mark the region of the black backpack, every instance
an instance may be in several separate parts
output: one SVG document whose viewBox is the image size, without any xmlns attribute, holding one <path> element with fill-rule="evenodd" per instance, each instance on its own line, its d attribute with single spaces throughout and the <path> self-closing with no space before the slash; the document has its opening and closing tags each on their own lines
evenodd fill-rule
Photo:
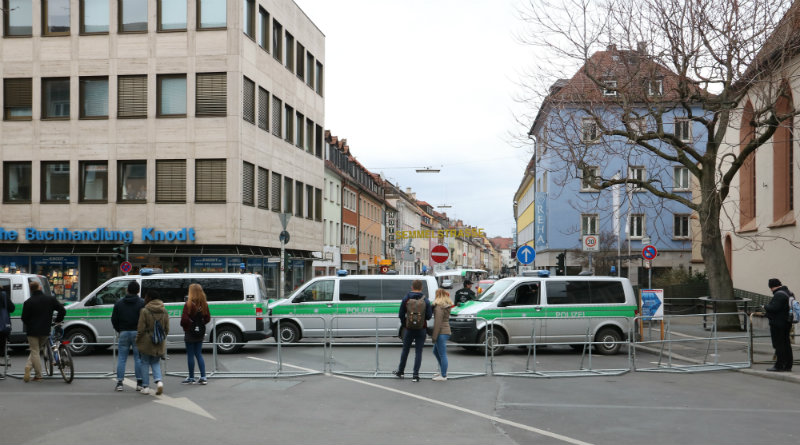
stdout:
<svg viewBox="0 0 800 445">
<path fill-rule="evenodd" d="M 406 313 L 405 327 L 408 329 L 423 329 L 425 324 L 425 318 L 426 304 L 424 299 L 421 297 L 415 299 L 411 298 L 407 300 L 406 305 L 407 312 Z"/>
<path fill-rule="evenodd" d="M 200 337 L 204 337 L 206 332 L 206 326 L 204 322 L 204 315 L 201 311 L 197 311 L 191 318 L 192 322 L 192 326 L 190 332 L 193 336 Z"/>
</svg>

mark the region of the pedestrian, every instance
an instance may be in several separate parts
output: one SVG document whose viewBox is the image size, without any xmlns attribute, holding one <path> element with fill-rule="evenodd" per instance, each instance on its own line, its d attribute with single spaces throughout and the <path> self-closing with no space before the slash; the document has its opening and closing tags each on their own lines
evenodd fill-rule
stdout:
<svg viewBox="0 0 800 445">
<path fill-rule="evenodd" d="M 185 384 L 195 384 L 194 371 L 196 358 L 200 373 L 200 379 L 196 382 L 203 385 L 207 384 L 205 364 L 202 354 L 202 345 L 205 337 L 206 329 L 206 325 L 211 319 L 206 296 L 200 284 L 192 283 L 189 287 L 188 294 L 188 298 L 183 308 L 181 319 L 181 325 L 185 333 L 184 335 L 189 373 L 187 378 L 180 383 Z"/>
<path fill-rule="evenodd" d="M 471 288 L 472 284 L 473 284 L 471 280 L 468 279 L 464 281 L 464 287 L 456 292 L 455 297 L 456 302 L 460 305 L 465 303 L 469 301 L 475 300 L 476 296 L 475 292 Z"/>
<path fill-rule="evenodd" d="M 793 364 L 793 355 L 790 340 L 790 332 L 791 328 L 789 298 L 795 295 L 775 277 L 768 280 L 768 286 L 773 293 L 773 297 L 768 304 L 763 307 L 769 320 L 770 332 L 773 348 L 775 349 L 776 361 L 773 367 L 767 369 L 767 371 L 776 372 L 790 372 Z"/>
<path fill-rule="evenodd" d="M 42 365 L 40 359 L 40 349 L 46 346 L 53 321 L 53 312 L 57 313 L 55 323 L 60 323 L 64 319 L 66 312 L 64 306 L 53 296 L 44 294 L 41 289 L 41 284 L 37 281 L 30 281 L 31 296 L 23 303 L 23 309 L 21 317 L 28 340 L 30 351 L 25 367 L 23 380 L 28 383 L 31 379 L 31 368 L 35 373 L 32 381 L 41 381 L 43 377 L 42 372 Z"/>
<path fill-rule="evenodd" d="M 421 365 L 422 351 L 427 334 L 426 331 L 427 322 L 432 316 L 432 308 L 430 302 L 422 292 L 423 284 L 421 280 L 414 280 L 412 283 L 412 289 L 402 300 L 399 311 L 399 317 L 402 324 L 405 328 L 403 339 L 403 346 L 401 354 L 401 359 L 397 370 L 393 371 L 394 375 L 399 378 L 403 378 L 406 364 L 411 345 L 413 342 L 415 347 L 415 355 L 412 382 L 419 382 L 419 370 Z"/>
<path fill-rule="evenodd" d="M 147 291 L 144 301 L 145 305 L 141 310 L 138 323 L 136 341 L 140 356 L 142 384 L 141 394 L 148 395 L 154 393 L 149 387 L 149 373 L 152 368 L 153 378 L 157 388 L 155 394 L 160 396 L 163 392 L 163 385 L 160 360 L 166 354 L 166 337 L 169 332 L 169 316 L 156 291 Z M 159 344 L 153 343 L 153 335 L 156 322 L 158 322 L 163 330 L 164 338 Z"/>
<path fill-rule="evenodd" d="M 433 345 L 433 353 L 438 362 L 440 371 L 431 379 L 435 381 L 446 381 L 447 377 L 448 361 L 446 351 L 446 346 L 451 334 L 449 322 L 450 313 L 454 304 L 450 297 L 449 293 L 443 289 L 438 289 L 435 295 L 435 299 L 433 303 L 433 313 L 434 323 L 432 335 Z"/>
<path fill-rule="evenodd" d="M 128 284 L 126 295 L 115 303 L 112 312 L 111 319 L 113 327 L 118 335 L 118 350 L 116 391 L 123 391 L 123 381 L 125 374 L 126 364 L 131 348 L 134 356 L 134 369 L 136 380 L 136 390 L 141 391 L 142 387 L 141 364 L 139 351 L 136 345 L 137 330 L 140 313 L 145 304 L 143 299 L 139 297 L 140 285 L 135 279 Z"/>
<path fill-rule="evenodd" d="M 11 331 L 11 321 L 10 314 L 14 312 L 16 308 L 10 297 L 8 295 L 4 290 L 0 290 L 0 362 L 1 360 L 5 368 L 7 368 L 9 364 L 6 354 L 7 341 Z M 5 379 L 4 373 L 0 375 L 0 380 Z"/>
</svg>

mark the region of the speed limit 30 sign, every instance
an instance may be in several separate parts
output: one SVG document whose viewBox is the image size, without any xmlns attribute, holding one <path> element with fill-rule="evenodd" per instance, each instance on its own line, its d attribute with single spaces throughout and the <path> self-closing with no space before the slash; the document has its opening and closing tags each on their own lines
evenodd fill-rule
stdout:
<svg viewBox="0 0 800 445">
<path fill-rule="evenodd" d="M 595 235 L 584 235 L 582 241 L 583 251 L 599 251 L 598 237 Z"/>
</svg>

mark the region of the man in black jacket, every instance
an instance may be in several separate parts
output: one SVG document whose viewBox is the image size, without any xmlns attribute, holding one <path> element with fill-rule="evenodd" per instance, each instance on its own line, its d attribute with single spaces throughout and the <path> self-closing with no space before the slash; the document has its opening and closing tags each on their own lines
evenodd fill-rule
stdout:
<svg viewBox="0 0 800 445">
<path fill-rule="evenodd" d="M 136 343 L 136 337 L 140 311 L 145 305 L 143 299 L 139 297 L 140 285 L 134 280 L 128 284 L 126 296 L 116 302 L 112 311 L 111 319 L 113 327 L 118 334 L 118 354 L 116 391 L 122 391 L 127 359 L 131 348 L 133 350 L 135 375 L 137 380 L 136 390 L 140 391 L 142 387 L 141 364 L 139 352 Z"/>
<path fill-rule="evenodd" d="M 455 302 L 459 305 L 473 300 L 477 297 L 475 293 L 471 288 L 473 282 L 468 279 L 464 281 L 464 287 L 455 293 Z"/>
<path fill-rule="evenodd" d="M 415 355 L 412 379 L 413 382 L 419 382 L 419 372 L 421 364 L 422 354 L 424 344 L 427 334 L 426 330 L 427 322 L 433 316 L 431 302 L 423 295 L 423 282 L 415 279 L 412 283 L 412 290 L 402 300 L 398 314 L 402 325 L 404 327 L 403 344 L 400 363 L 397 370 L 393 371 L 394 375 L 399 378 L 403 378 L 405 368 L 411 345 L 413 342 L 415 347 Z M 409 300 L 420 300 L 424 303 L 425 319 L 423 326 L 421 328 L 413 329 L 407 327 L 408 305 Z"/>
<path fill-rule="evenodd" d="M 40 357 L 40 349 L 46 345 L 50 332 L 53 319 L 53 313 L 57 312 L 56 323 L 60 323 L 64 319 L 66 312 L 64 307 L 55 297 L 43 294 L 39 281 L 30 281 L 31 297 L 24 302 L 21 317 L 27 337 L 30 349 L 30 353 L 25 366 L 24 381 L 28 383 L 31 379 L 30 375 L 32 366 L 35 372 L 34 381 L 39 381 L 43 379 Z"/>
<path fill-rule="evenodd" d="M 791 347 L 790 338 L 791 323 L 789 319 L 789 297 L 794 295 L 776 278 L 771 278 L 768 282 L 768 286 L 773 293 L 773 297 L 768 304 L 763 307 L 769 320 L 770 331 L 772 343 L 776 354 L 776 360 L 775 365 L 767 370 L 774 372 L 790 372 L 793 364 L 793 355 Z"/>
</svg>

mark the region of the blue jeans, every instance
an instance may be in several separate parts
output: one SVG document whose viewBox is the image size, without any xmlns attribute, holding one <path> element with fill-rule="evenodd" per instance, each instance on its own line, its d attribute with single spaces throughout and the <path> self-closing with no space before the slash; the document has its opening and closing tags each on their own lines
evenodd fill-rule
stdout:
<svg viewBox="0 0 800 445">
<path fill-rule="evenodd" d="M 415 349 L 415 355 L 413 372 L 413 376 L 418 376 L 421 363 L 423 347 L 427 334 L 425 329 L 405 329 L 404 333 L 402 353 L 398 371 L 402 374 L 404 371 L 412 342 L 414 343 Z"/>
<path fill-rule="evenodd" d="M 146 354 L 141 354 L 140 357 L 141 365 L 142 387 L 149 387 L 149 373 L 151 367 L 152 369 L 153 379 L 156 383 L 162 380 L 161 365 L 159 356 L 153 356 Z"/>
<path fill-rule="evenodd" d="M 116 372 L 118 381 L 122 381 L 125 375 L 126 365 L 127 359 L 132 347 L 134 359 L 134 370 L 137 382 L 142 379 L 140 369 L 140 355 L 136 343 L 136 339 L 137 331 L 133 330 L 134 331 L 123 331 L 119 333 L 118 348 L 118 359 Z"/>
<path fill-rule="evenodd" d="M 205 365 L 202 355 L 202 341 L 198 342 L 185 342 L 189 374 L 189 378 L 194 378 L 195 358 L 197 361 L 200 372 L 200 377 L 205 380 L 206 376 Z"/>
<path fill-rule="evenodd" d="M 448 362 L 446 350 L 446 344 L 450 337 L 450 334 L 439 334 L 434 344 L 433 349 L 433 353 L 438 362 L 442 377 L 447 377 Z"/>
</svg>

